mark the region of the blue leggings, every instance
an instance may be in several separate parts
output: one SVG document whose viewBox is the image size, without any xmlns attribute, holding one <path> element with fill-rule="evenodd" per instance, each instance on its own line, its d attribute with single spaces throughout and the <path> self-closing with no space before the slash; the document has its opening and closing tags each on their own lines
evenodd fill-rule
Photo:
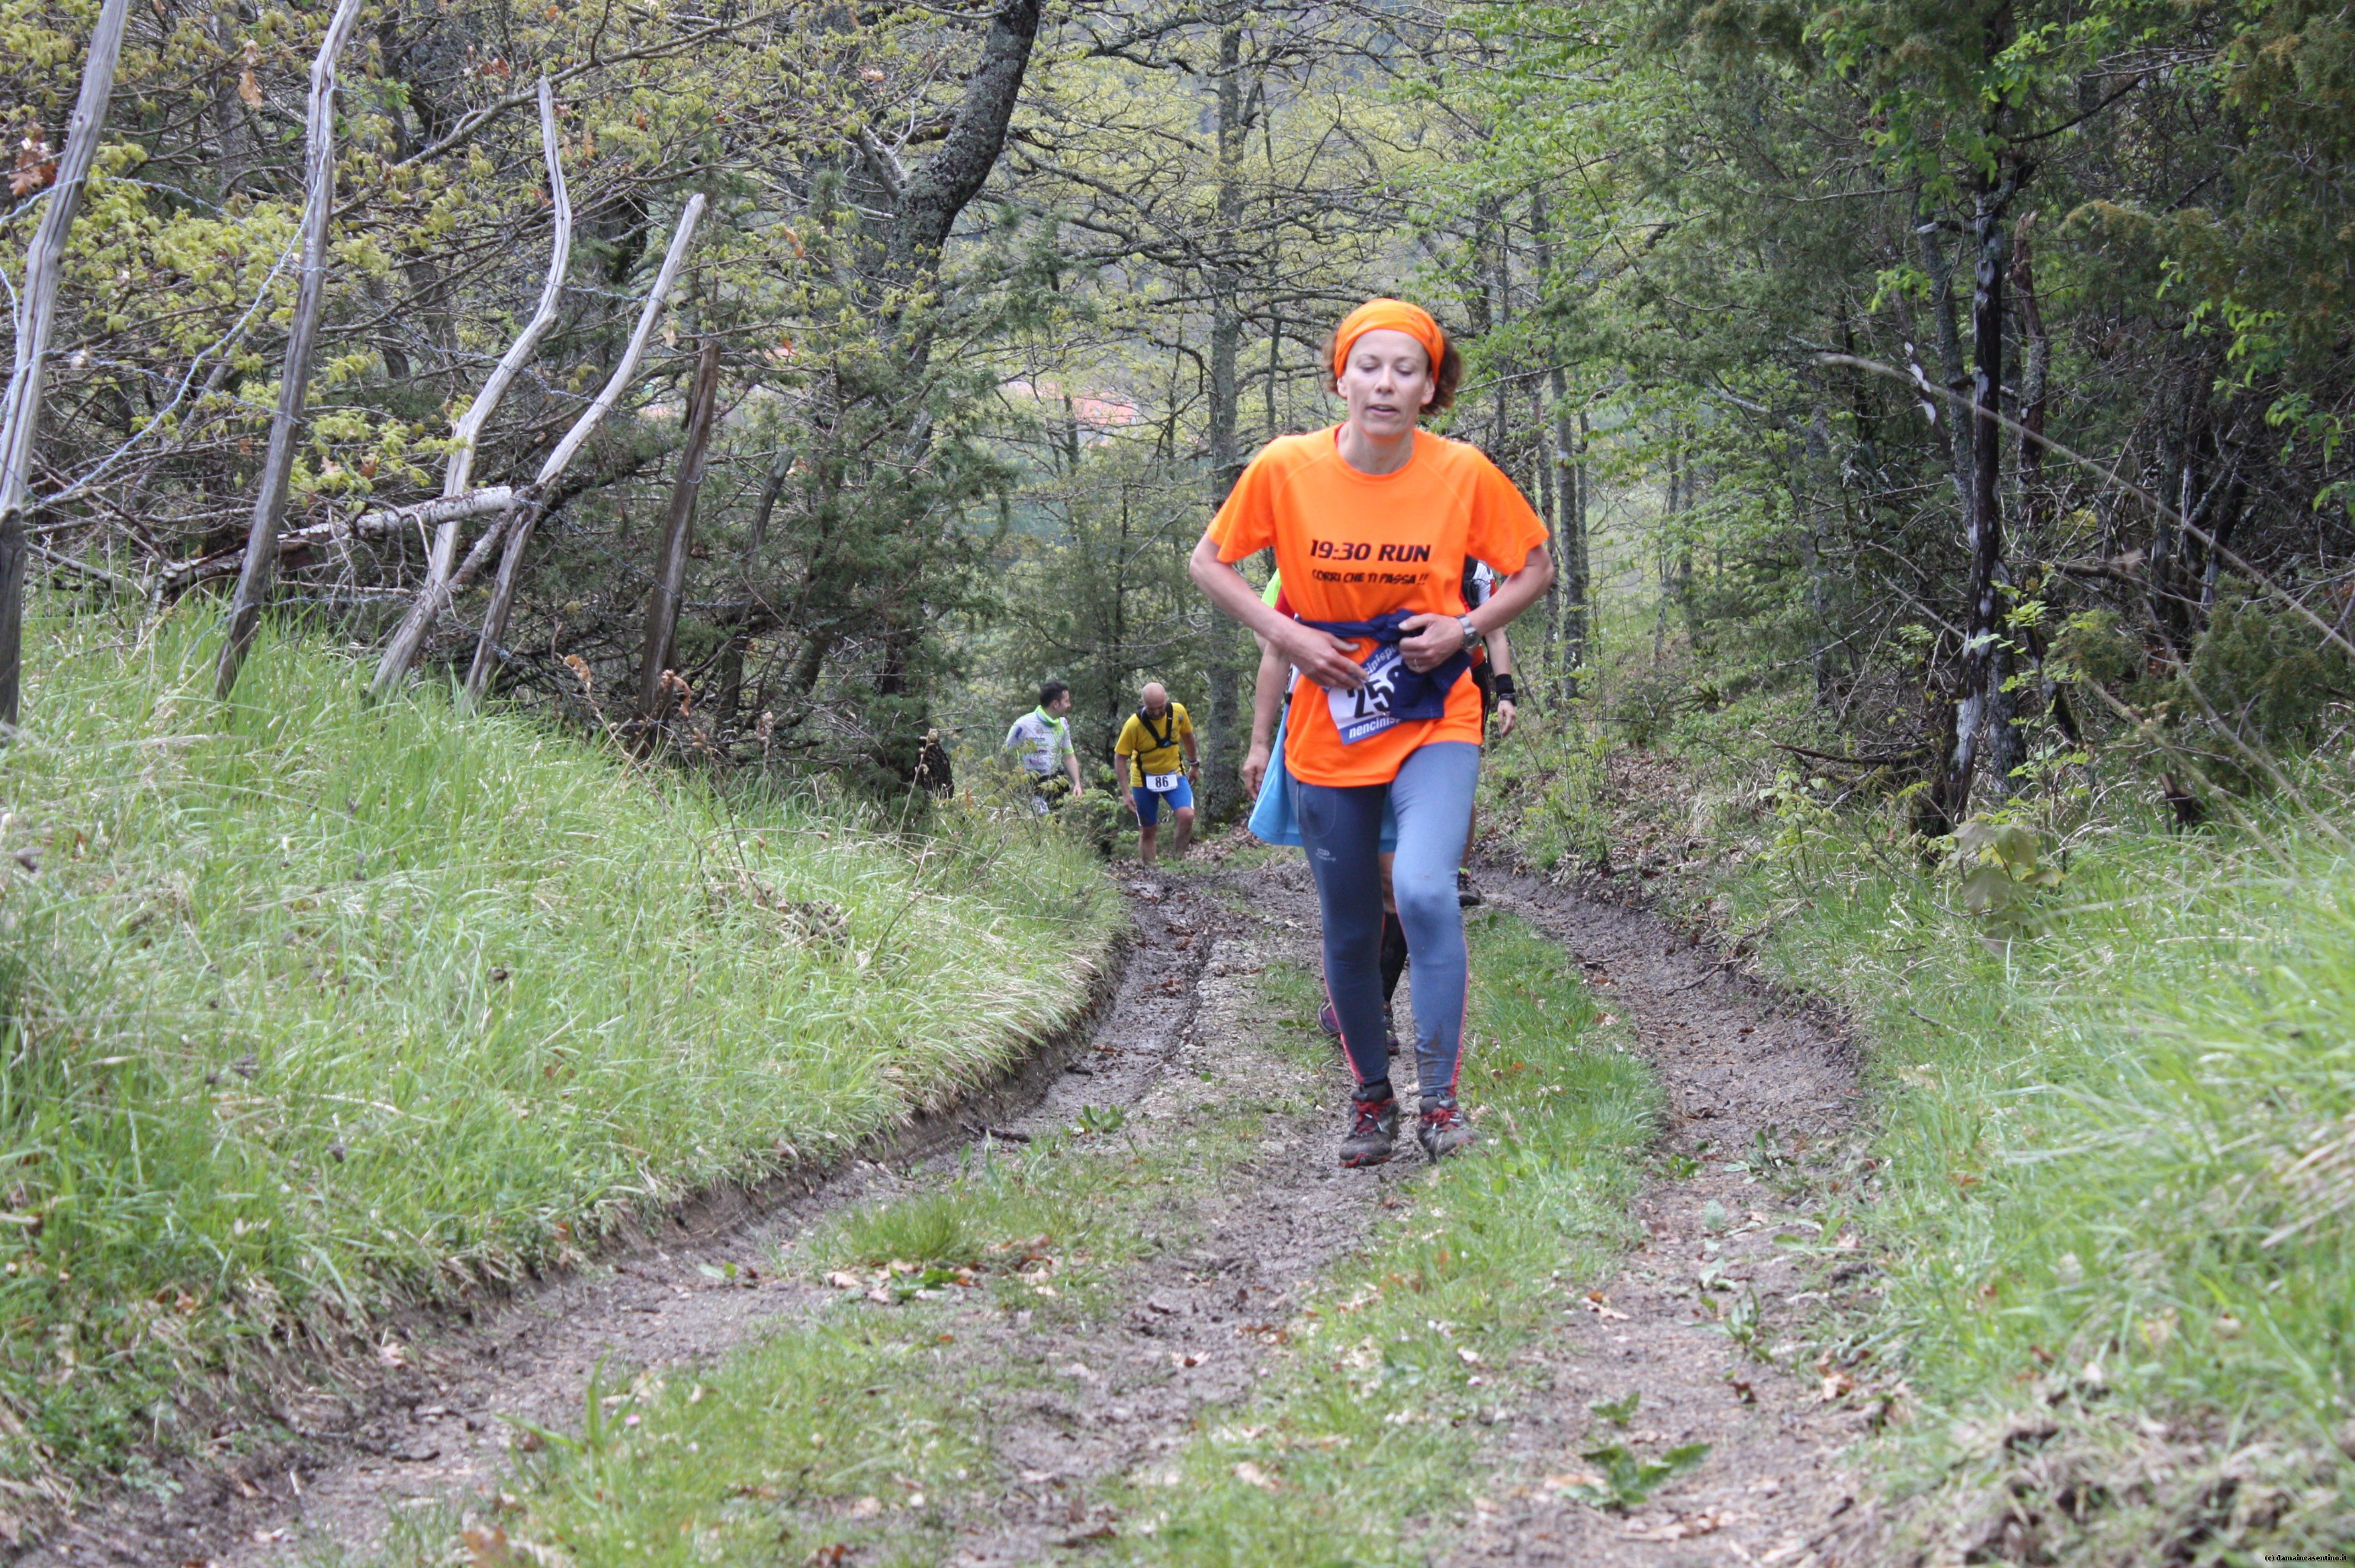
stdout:
<svg viewBox="0 0 2355 1568">
<path fill-rule="evenodd" d="M 1322 786 L 1295 780 L 1301 836 L 1317 887 L 1322 915 L 1325 979 L 1355 1075 L 1362 1086 L 1388 1079 L 1380 954 L 1384 909 L 1379 853 L 1385 800 L 1394 808 L 1398 832 L 1391 886 L 1410 954 L 1418 1077 L 1424 1108 L 1453 1098 L 1459 1069 L 1467 984 L 1467 955 L 1455 877 L 1467 837 L 1480 758 L 1478 745 L 1458 741 L 1427 743 L 1408 756 L 1390 785 Z"/>
</svg>

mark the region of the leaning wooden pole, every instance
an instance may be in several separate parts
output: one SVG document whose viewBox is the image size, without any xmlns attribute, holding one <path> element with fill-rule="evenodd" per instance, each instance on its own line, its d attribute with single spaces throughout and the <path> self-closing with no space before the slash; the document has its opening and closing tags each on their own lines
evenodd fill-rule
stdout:
<svg viewBox="0 0 2355 1568">
<path fill-rule="evenodd" d="M 505 547 L 464 688 L 469 698 L 480 697 L 503 639 L 523 558 L 538 519 L 547 506 L 549 487 L 566 469 L 633 380 L 654 332 L 662 316 L 706 201 L 699 192 L 687 203 L 634 333 L 602 390 L 546 460 L 528 490 L 529 499 L 520 504 L 505 525 Z"/>
<path fill-rule="evenodd" d="M 361 0 L 339 0 L 312 68 L 306 130 L 305 205 L 303 217 L 301 272 L 278 398 L 241 570 L 217 669 L 216 696 L 225 700 L 234 690 L 275 575 L 280 529 L 284 514 L 325 289 L 327 235 L 335 192 L 334 109 L 336 58 L 357 20 Z"/>
<path fill-rule="evenodd" d="M 649 598 L 637 697 L 639 719 L 650 723 L 657 718 L 663 702 L 662 677 L 671 663 L 683 593 L 697 496 L 704 478 L 709 443 L 718 400 L 720 352 L 719 340 L 711 337 L 702 347 L 691 393 L 684 444 L 666 513 L 665 531 Z"/>
<path fill-rule="evenodd" d="M 0 420 L 0 739 L 13 731 L 20 715 L 23 600 L 29 552 L 26 530 L 31 458 L 40 415 L 45 359 L 54 326 L 65 248 L 78 212 L 108 108 L 124 33 L 129 0 L 104 0 L 91 43 L 77 104 L 69 123 L 57 175 L 27 258 L 16 336 L 15 363 Z"/>
<path fill-rule="evenodd" d="M 454 427 L 442 497 L 451 500 L 467 494 L 480 434 L 512 381 L 534 355 L 538 344 L 556 318 L 568 266 L 574 221 L 560 155 L 554 96 L 548 78 L 543 75 L 538 83 L 540 126 L 554 217 L 552 251 L 536 311 L 491 373 L 474 401 Z M 460 519 L 453 516 L 438 526 L 430 547 L 425 582 L 386 647 L 371 686 L 371 695 L 382 697 L 412 670 L 428 636 L 451 601 Z"/>
</svg>

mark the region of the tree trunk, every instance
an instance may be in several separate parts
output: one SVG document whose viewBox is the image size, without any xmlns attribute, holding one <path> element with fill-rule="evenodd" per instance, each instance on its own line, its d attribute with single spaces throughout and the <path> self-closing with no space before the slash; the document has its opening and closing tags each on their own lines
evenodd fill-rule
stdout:
<svg viewBox="0 0 2355 1568">
<path fill-rule="evenodd" d="M 2005 283 L 2009 259 L 2005 213 L 2018 188 L 2016 177 L 1979 181 L 1972 230 L 1976 253 L 1972 307 L 1973 344 L 1966 523 L 1969 563 L 1962 688 L 1943 802 L 1949 823 L 1960 823 L 1967 814 L 1983 727 L 1993 790 L 2007 797 L 2017 785 L 2011 773 L 2024 759 L 2024 745 L 2017 725 L 2015 696 L 2006 688 L 2012 665 L 2003 616 L 2004 546 L 2001 485 L 2002 425 L 2000 421 L 2006 304 Z"/>
<path fill-rule="evenodd" d="M 1247 133 L 1242 93 L 1240 25 L 1229 20 L 1220 30 L 1214 90 L 1219 174 L 1215 214 L 1218 233 L 1210 273 L 1211 312 L 1209 350 L 1209 451 L 1214 507 L 1222 502 L 1241 474 L 1238 358 L 1241 336 L 1241 281 L 1234 260 L 1240 244 L 1243 201 L 1241 169 Z M 1205 673 L 1209 688 L 1204 739 L 1202 816 L 1214 821 L 1231 815 L 1242 804 L 1240 769 L 1247 729 L 1240 700 L 1241 671 L 1234 628 L 1214 615 Z"/>
<path fill-rule="evenodd" d="M 336 57 L 357 19 L 361 0 L 339 0 L 312 68 L 306 133 L 305 205 L 302 221 L 303 257 L 295 306 L 242 571 L 232 601 L 216 676 L 216 697 L 225 701 L 234 691 L 276 573 L 279 533 L 283 518 L 306 397 L 314 342 L 323 310 L 327 263 L 327 234 L 335 194 L 334 106 Z"/>
<path fill-rule="evenodd" d="M 697 497 L 705 475 L 707 452 L 719 393 L 720 342 L 716 338 L 707 339 L 700 353 L 686 417 L 686 431 L 679 468 L 672 489 L 654 582 L 648 597 L 645 629 L 637 694 L 638 717 L 649 726 L 657 720 L 666 703 L 662 677 L 672 665 Z"/>
<path fill-rule="evenodd" d="M 54 326 L 65 247 L 78 212 L 110 101 L 126 22 L 127 0 L 105 0 L 94 29 L 76 105 L 69 123 L 48 204 L 27 259 L 14 365 L 0 423 L 0 741 L 11 737 L 20 717 L 23 602 L 29 552 L 26 530 L 32 453 L 38 431 L 46 357 Z"/>
<path fill-rule="evenodd" d="M 1808 584 L 1810 618 L 1809 656 L 1814 694 L 1812 706 L 1820 709 L 1831 705 L 1829 581 L 1822 552 L 1824 521 L 1829 512 L 1828 496 L 1838 481 L 1831 469 L 1829 409 L 1819 403 L 1806 432 L 1801 552 Z"/>
</svg>

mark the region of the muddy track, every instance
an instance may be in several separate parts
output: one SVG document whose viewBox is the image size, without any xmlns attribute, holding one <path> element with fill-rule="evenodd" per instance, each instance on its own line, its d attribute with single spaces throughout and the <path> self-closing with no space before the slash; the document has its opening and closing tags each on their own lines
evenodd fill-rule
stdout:
<svg viewBox="0 0 2355 1568">
<path fill-rule="evenodd" d="M 1762 1168 L 1756 1147 L 1820 1156 L 1849 1137 L 1855 1061 L 1837 1029 L 1733 976 L 1650 914 L 1535 880 L 1490 873 L 1491 901 L 1564 944 L 1661 1075 L 1669 1105 L 1659 1169 L 1635 1206 L 1646 1240 L 1597 1291 L 1568 1296 L 1559 1329 L 1538 1345 L 1539 1389 L 1493 1413 L 1479 1499 L 1463 1520 L 1434 1520 L 1433 1563 L 1828 1565 L 1829 1539 L 1858 1491 L 1838 1459 L 1863 1423 L 1786 1349 L 1771 1366 L 1747 1354 L 1702 1306 L 1754 1291 L 1763 1349 L 1796 1333 L 1819 1307 L 1800 1265 L 1774 1243 L 1802 1189 Z M 969 1568 L 1049 1563 L 1105 1538 L 1119 1523 L 1097 1499 L 1105 1481 L 1154 1479 L 1209 1408 L 1239 1400 L 1268 1366 L 1265 1344 L 1324 1270 L 1363 1246 L 1424 1165 L 1418 1153 L 1375 1171 L 1343 1172 L 1331 1158 L 1348 1075 L 1336 1052 L 1316 1063 L 1272 1047 L 1255 976 L 1272 965 L 1315 966 L 1317 918 L 1305 866 L 1291 861 L 1175 879 L 1123 871 L 1139 933 L 1124 977 L 1096 1031 L 962 1120 L 1018 1136 L 1071 1124 L 1083 1106 L 1123 1107 L 1135 1147 L 1177 1168 L 1214 1114 L 1256 1113 L 1254 1152 L 1219 1182 L 1173 1183 L 1142 1259 L 1119 1274 L 1117 1310 L 1079 1316 L 973 1306 L 955 1314 L 956 1341 L 978 1359 L 1045 1374 L 983 1382 L 981 1413 L 1007 1485 L 954 1506 L 942 1561 Z M 516 1419 L 566 1430 L 591 1377 L 695 1362 L 842 1303 L 841 1294 L 772 1267 L 779 1249 L 846 1208 L 938 1187 L 959 1156 L 955 1148 L 895 1163 L 866 1161 L 757 1212 L 715 1211 L 705 1227 L 614 1259 L 411 1349 L 411 1364 L 361 1402 L 322 1389 L 313 1412 L 289 1411 L 304 1441 L 269 1467 L 201 1475 L 167 1506 L 120 1507 L 84 1520 L 35 1563 L 283 1565 L 329 1544 L 366 1552 L 400 1511 L 483 1493 L 506 1471 Z M 1708 1464 L 1632 1514 L 1604 1514 L 1564 1496 L 1561 1482 L 1591 1470 L 1582 1453 L 1611 1440 L 1646 1455 L 1693 1441 L 1710 1445 Z M 1637 1391 L 1642 1402 L 1627 1431 L 1606 1427 L 1588 1406 Z M 735 1263 L 739 1284 L 705 1272 Z"/>
<path fill-rule="evenodd" d="M 1803 1261 L 1774 1239 L 1797 1231 L 1794 1183 L 1778 1188 L 1773 1173 L 1826 1162 L 1854 1139 L 1858 1060 L 1853 1043 L 1825 1017 L 1731 972 L 1721 957 L 1644 911 L 1523 876 L 1488 875 L 1489 901 L 1558 940 L 1578 959 L 1604 1008 L 1633 1028 L 1668 1096 L 1661 1158 L 1634 1206 L 1646 1238 L 1607 1285 L 1570 1304 L 1562 1330 L 1549 1349 L 1550 1395 L 1502 1424 L 1491 1484 L 1456 1547 L 1435 1559 L 1448 1563 L 1749 1564 L 1812 1568 L 1837 1561 L 1833 1537 L 1863 1493 L 1839 1456 L 1867 1429 L 1870 1417 L 1807 1366 L 1796 1343 L 1823 1305 Z M 1593 1472 L 1582 1452 L 1614 1442 L 1642 1456 L 1694 1442 L 1710 1445 L 1705 1466 L 1631 1514 L 1605 1514 L 1569 1499 L 1548 1479 Z M 1755 1346 L 1774 1358 L 1771 1365 L 1726 1333 L 1716 1312 L 1741 1313 L 1755 1299 Z M 1625 1431 L 1594 1418 L 1590 1405 L 1641 1394 Z"/>
<path fill-rule="evenodd" d="M 1210 944 L 1187 939 L 1189 899 L 1132 901 L 1137 929 L 1114 982 L 1084 1019 L 968 1101 L 880 1136 L 840 1168 L 703 1199 L 673 1214 L 660 1231 L 514 1298 L 453 1317 L 414 1316 L 400 1330 L 400 1366 L 289 1390 L 278 1414 L 294 1440 L 230 1464 L 183 1468 L 169 1497 L 120 1496 L 69 1520 L 48 1541 L 8 1560 L 17 1568 L 97 1564 L 197 1564 L 216 1568 L 295 1563 L 322 1541 L 357 1550 L 382 1539 L 389 1514 L 479 1489 L 504 1470 L 516 1419 L 562 1430 L 576 1424 L 581 1391 L 599 1364 L 642 1369 L 707 1358 L 833 1299 L 832 1293 L 772 1270 L 779 1243 L 828 1215 L 893 1189 L 903 1171 L 937 1162 L 988 1127 L 1018 1125 L 1081 1084 L 1155 1072 L 1151 1061 L 1189 1020 Z M 716 1280 L 704 1271 L 734 1264 L 743 1284 Z"/>
</svg>

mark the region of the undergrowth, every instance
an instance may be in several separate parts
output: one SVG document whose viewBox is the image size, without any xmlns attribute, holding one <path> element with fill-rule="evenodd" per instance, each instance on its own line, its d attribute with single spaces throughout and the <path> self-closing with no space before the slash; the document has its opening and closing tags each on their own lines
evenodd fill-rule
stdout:
<svg viewBox="0 0 2355 1568">
<path fill-rule="evenodd" d="M 922 838 L 815 799 L 734 796 L 510 716 L 461 716 L 435 691 L 369 707 L 350 661 L 295 636 L 266 635 L 229 709 L 208 697 L 215 622 L 186 611 L 155 624 L 83 615 L 34 628 L 26 728 L 7 750 L 0 833 L 0 1473 L 60 1500 L 76 1474 L 135 1467 L 155 1449 L 242 1441 L 234 1428 L 180 1430 L 200 1374 L 247 1371 L 281 1352 L 369 1344 L 398 1360 L 379 1325 L 388 1307 L 462 1295 L 582 1255 L 602 1233 L 699 1190 L 833 1152 L 986 1076 L 1033 1038 L 1074 1019 L 1121 915 L 1083 849 L 1014 814 L 961 813 Z"/>
</svg>

